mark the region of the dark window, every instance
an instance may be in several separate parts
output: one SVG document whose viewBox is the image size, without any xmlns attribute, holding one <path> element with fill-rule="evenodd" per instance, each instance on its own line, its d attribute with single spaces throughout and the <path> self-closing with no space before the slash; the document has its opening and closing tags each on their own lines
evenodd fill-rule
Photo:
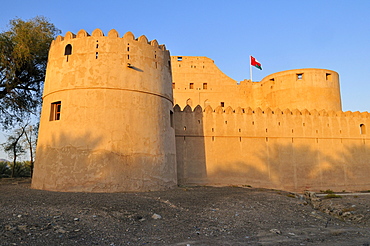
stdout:
<svg viewBox="0 0 370 246">
<path fill-rule="evenodd" d="M 224 105 L 224 102 L 222 102 L 220 103 L 221 107 L 224 107 L 225 103 Z"/>
<path fill-rule="evenodd" d="M 73 45 L 70 44 L 66 45 L 65 50 L 64 56 L 65 55 L 71 55 L 72 53 L 72 46 Z"/>
<path fill-rule="evenodd" d="M 182 61 L 182 57 L 177 57 L 177 61 Z"/>
<path fill-rule="evenodd" d="M 189 89 L 194 89 L 194 83 L 190 83 L 189 85 Z"/>
<path fill-rule="evenodd" d="M 299 73 L 301 74 L 297 74 L 297 80 L 302 80 L 303 78 L 303 73 Z"/>
<path fill-rule="evenodd" d="M 203 83 L 203 89 L 207 89 L 207 83 Z"/>
<path fill-rule="evenodd" d="M 51 104 L 50 119 L 50 121 L 60 120 L 61 112 L 61 101 L 57 101 L 59 102 L 55 102 Z"/>
<path fill-rule="evenodd" d="M 360 134 L 366 134 L 366 126 L 364 124 L 360 124 Z"/>
<path fill-rule="evenodd" d="M 172 89 L 175 89 L 175 83 L 172 83 Z"/>
</svg>

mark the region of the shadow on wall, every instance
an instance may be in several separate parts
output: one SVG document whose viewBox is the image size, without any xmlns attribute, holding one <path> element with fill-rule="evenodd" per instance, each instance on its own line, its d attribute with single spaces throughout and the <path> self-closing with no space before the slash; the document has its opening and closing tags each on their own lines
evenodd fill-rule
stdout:
<svg viewBox="0 0 370 246">
<path fill-rule="evenodd" d="M 230 185 L 240 185 L 289 190 L 293 191 L 314 190 L 322 190 L 331 189 L 336 191 L 351 190 L 368 190 L 370 187 L 370 181 L 367 174 L 370 173 L 370 148 L 364 144 L 352 144 L 348 146 L 339 147 L 333 154 L 326 150 L 324 146 L 319 146 L 315 148 L 309 145 L 277 144 L 275 143 L 270 146 L 266 145 L 266 149 L 257 151 L 253 153 L 248 157 L 240 158 L 241 160 L 231 162 L 225 161 L 218 161 L 216 157 L 211 160 L 207 160 L 207 169 L 212 169 L 213 171 L 208 173 L 204 183 Z M 333 146 L 325 146 L 329 148 Z"/>
<path fill-rule="evenodd" d="M 62 191 L 113 192 L 133 190 L 143 186 L 144 180 L 135 179 L 136 172 L 140 172 L 140 167 L 134 166 L 131 157 L 124 154 L 126 153 L 105 150 L 102 145 L 102 141 L 103 137 L 96 137 L 96 134 L 89 133 L 85 133 L 80 136 L 71 136 L 71 134 L 61 132 L 58 137 L 54 137 L 47 143 L 40 141 L 38 146 L 35 167 L 34 176 L 32 182 L 32 188 L 49 190 Z M 126 182 L 116 182 L 118 181 L 124 180 Z"/>
<path fill-rule="evenodd" d="M 194 113 L 189 105 L 185 107 L 183 112 L 177 104 L 174 108 L 175 114 L 175 120 L 176 148 L 177 162 L 178 184 L 192 183 L 192 180 L 198 180 L 195 182 L 199 182 L 207 178 L 205 146 L 203 123 L 203 112 L 200 106 L 194 107 Z"/>
</svg>

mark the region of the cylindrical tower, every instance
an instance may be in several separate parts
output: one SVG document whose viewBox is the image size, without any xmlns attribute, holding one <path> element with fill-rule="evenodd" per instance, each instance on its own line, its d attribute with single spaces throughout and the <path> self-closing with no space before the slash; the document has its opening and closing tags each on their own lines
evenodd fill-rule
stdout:
<svg viewBox="0 0 370 246">
<path fill-rule="evenodd" d="M 128 32 L 121 39 L 116 30 L 111 30 L 105 37 L 100 29 L 95 29 L 91 36 L 82 29 L 75 35 L 69 32 L 63 37 L 58 37 L 53 42 L 50 49 L 44 91 L 36 160 L 31 188 L 60 191 L 109 192 L 159 190 L 170 188 L 177 184 L 176 171 L 176 159 L 174 129 L 172 123 L 172 110 L 173 104 L 172 83 L 169 51 L 155 40 L 149 42 L 144 35 L 136 39 L 132 33 Z"/>
<path fill-rule="evenodd" d="M 267 107 L 285 109 L 285 108 L 294 109 L 323 110 L 321 109 L 337 111 L 341 110 L 341 101 L 339 79 L 338 73 L 334 71 L 325 69 L 319 69 L 307 68 L 305 69 L 296 69 L 279 72 L 266 76 L 261 82 L 252 84 L 257 99 L 255 100 L 261 103 L 255 106 L 266 108 Z"/>
</svg>

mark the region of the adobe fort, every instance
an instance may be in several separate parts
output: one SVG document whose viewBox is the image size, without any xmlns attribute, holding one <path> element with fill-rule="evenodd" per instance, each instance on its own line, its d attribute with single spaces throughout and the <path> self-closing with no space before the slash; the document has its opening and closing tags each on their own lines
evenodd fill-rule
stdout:
<svg viewBox="0 0 370 246">
<path fill-rule="evenodd" d="M 76 34 L 69 32 L 63 37 L 59 36 L 51 44 L 44 91 L 36 159 L 32 188 L 59 191 L 108 192 L 163 190 L 179 185 L 238 185 L 279 189 L 294 191 L 330 189 L 337 191 L 369 189 L 370 155 L 369 140 L 365 127 L 369 125 L 370 114 L 366 112 L 343 112 L 341 106 L 339 77 L 336 72 L 324 69 L 298 69 L 274 73 L 257 82 L 246 80 L 239 83 L 222 73 L 210 58 L 202 57 L 170 56 L 169 51 L 155 40 L 149 41 L 144 35 L 136 39 L 130 31 L 122 37 L 113 29 L 105 36 L 99 28 L 90 35 L 83 29 Z"/>
</svg>

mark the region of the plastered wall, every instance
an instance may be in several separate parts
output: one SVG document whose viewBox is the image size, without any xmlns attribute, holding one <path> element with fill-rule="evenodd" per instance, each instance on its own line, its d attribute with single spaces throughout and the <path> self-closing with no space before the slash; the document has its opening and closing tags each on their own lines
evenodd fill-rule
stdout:
<svg viewBox="0 0 370 246">
<path fill-rule="evenodd" d="M 32 188 L 61 191 L 111 192 L 161 190 L 177 186 L 174 129 L 171 125 L 171 112 L 173 108 L 170 62 L 169 52 L 155 40 L 149 42 L 144 35 L 136 39 L 132 33 L 128 32 L 121 38 L 115 30 L 111 30 L 106 37 L 101 30 L 95 29 L 91 36 L 83 29 L 75 35 L 69 32 L 63 37 L 58 37 L 51 45 L 46 77 L 35 165 Z M 59 118 L 53 118 L 53 107 L 57 101 L 61 104 Z"/>
<path fill-rule="evenodd" d="M 339 76 L 335 71 L 323 69 L 316 69 L 310 68 L 289 70 L 276 73 L 267 76 L 259 82 L 252 82 L 249 80 L 244 80 L 239 83 L 227 76 L 220 70 L 217 67 L 212 60 L 206 57 L 171 56 L 173 80 L 173 87 L 175 102 L 182 108 L 188 105 L 192 107 L 200 104 L 203 108 L 210 106 L 214 108 L 221 105 L 224 109 L 229 106 L 246 108 L 249 107 L 255 108 L 259 107 L 264 108 L 281 108 L 317 110 L 341 110 L 341 103 L 339 81 Z"/>
<path fill-rule="evenodd" d="M 256 187 L 263 187 L 295 191 L 329 189 L 337 191 L 361 190 L 368 189 L 370 185 L 368 176 L 370 172 L 370 140 L 366 131 L 370 122 L 369 113 L 316 110 L 276 110 L 256 108 L 227 108 L 217 107 L 213 110 L 210 106 L 203 109 L 199 106 L 193 109 L 188 106 L 182 110 L 177 104 L 175 108 L 176 142 L 178 169 L 178 180 L 180 184 L 250 185 Z"/>
</svg>

